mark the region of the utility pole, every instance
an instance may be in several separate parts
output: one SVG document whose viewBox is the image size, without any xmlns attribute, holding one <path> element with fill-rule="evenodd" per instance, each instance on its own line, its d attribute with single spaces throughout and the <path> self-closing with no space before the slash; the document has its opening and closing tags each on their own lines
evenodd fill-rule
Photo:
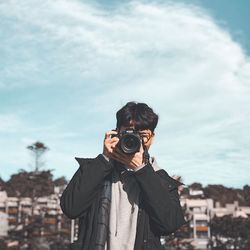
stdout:
<svg viewBox="0 0 250 250">
<path fill-rule="evenodd" d="M 71 222 L 71 243 L 75 242 L 74 241 L 74 232 L 75 224 L 75 220 L 72 219 Z"/>
</svg>

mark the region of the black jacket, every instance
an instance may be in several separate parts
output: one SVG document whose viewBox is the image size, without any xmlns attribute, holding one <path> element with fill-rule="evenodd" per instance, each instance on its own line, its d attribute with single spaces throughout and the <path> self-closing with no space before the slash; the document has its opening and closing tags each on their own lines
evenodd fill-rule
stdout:
<svg viewBox="0 0 250 250">
<path fill-rule="evenodd" d="M 185 223 L 179 200 L 178 190 L 177 190 L 179 182 L 170 177 L 164 170 L 154 171 L 152 165 L 149 164 L 134 173 L 141 189 L 142 197 L 139 205 L 139 209 L 136 238 L 134 250 L 156 250 L 161 249 L 160 236 L 167 235 L 172 233 Z M 105 178 L 110 178 L 113 167 L 114 168 L 113 164 L 105 160 L 102 155 L 99 155 L 93 159 L 75 158 L 78 162 L 80 166 L 61 196 L 60 204 L 63 211 L 68 217 L 72 219 L 79 218 L 79 227 L 78 240 L 72 244 L 71 249 L 88 250 L 93 250 L 92 244 L 94 241 L 96 232 L 97 214 L 99 199 Z"/>
</svg>

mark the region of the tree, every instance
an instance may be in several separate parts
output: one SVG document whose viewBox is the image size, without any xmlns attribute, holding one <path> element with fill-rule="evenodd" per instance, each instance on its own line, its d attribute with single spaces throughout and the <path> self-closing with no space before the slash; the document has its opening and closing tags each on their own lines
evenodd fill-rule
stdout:
<svg viewBox="0 0 250 250">
<path fill-rule="evenodd" d="M 65 186 L 67 183 L 67 181 L 63 175 L 62 177 L 60 177 L 54 180 L 54 185 L 57 186 Z"/>
<path fill-rule="evenodd" d="M 0 178 L 0 191 L 7 189 L 5 188 L 6 184 L 5 182 L 1 177 L 1 175 Z"/>
<path fill-rule="evenodd" d="M 216 217 L 216 216 L 212 219 L 210 223 L 213 242 L 211 242 L 212 248 L 213 250 L 236 249 L 245 250 L 249 250 L 250 248 L 250 218 L 243 218 L 239 217 L 235 218 L 229 215 L 225 215 L 227 216 L 220 217 Z"/>
<path fill-rule="evenodd" d="M 193 183 L 190 185 L 189 184 L 189 188 L 193 189 L 194 190 L 202 190 L 203 188 L 202 184 L 200 183 L 195 182 Z"/>
<path fill-rule="evenodd" d="M 249 185 L 245 185 L 243 188 L 243 193 L 245 200 L 246 206 L 250 206 L 250 186 Z"/>
<path fill-rule="evenodd" d="M 0 249 L 3 250 L 7 250 L 7 246 L 4 240 L 5 239 L 0 239 Z"/>
<path fill-rule="evenodd" d="M 27 146 L 27 150 L 28 149 L 31 151 L 34 158 L 34 166 L 35 172 L 38 172 L 40 168 L 44 165 L 44 162 L 41 161 L 41 158 L 45 152 L 49 150 L 49 148 L 48 147 L 44 145 L 44 143 L 37 141 L 31 145 Z"/>
<path fill-rule="evenodd" d="M 32 197 L 30 198 L 36 197 L 40 197 L 49 195 L 53 193 L 54 189 L 53 176 L 50 170 L 45 171 L 41 171 L 35 175 L 34 172 L 27 172 L 23 170 L 22 169 L 19 173 L 11 175 L 10 179 L 6 182 L 6 190 L 9 196 Z"/>
<path fill-rule="evenodd" d="M 236 201 L 238 201 L 240 206 L 245 206 L 246 204 L 245 198 L 242 189 L 238 189 L 228 188 L 222 185 L 209 185 L 203 189 L 205 197 L 206 198 L 211 198 L 215 201 L 219 201 L 222 206 L 225 206 L 226 203 L 233 203 Z"/>
</svg>

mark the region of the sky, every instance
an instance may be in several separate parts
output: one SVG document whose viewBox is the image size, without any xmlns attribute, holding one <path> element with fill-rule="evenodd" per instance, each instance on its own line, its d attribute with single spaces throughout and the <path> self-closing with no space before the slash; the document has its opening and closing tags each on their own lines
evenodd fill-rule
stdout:
<svg viewBox="0 0 250 250">
<path fill-rule="evenodd" d="M 241 188 L 246 184 L 250 185 L 250 48 L 249 42 L 250 36 L 249 26 L 250 18 L 246 11 L 250 6 L 249 1 L 204 0 L 152 1 L 95 1 L 65 0 L 50 1 L 26 0 L 11 0 L 0 2 L 0 172 L 0 176 L 5 180 L 21 169 L 32 170 L 32 158 L 26 147 L 37 141 L 43 142 L 50 149 L 44 156 L 45 165 L 42 169 L 52 169 L 55 177 L 65 176 L 69 180 L 77 169 L 78 165 L 74 157 L 95 157 L 102 152 L 104 133 L 116 126 L 115 113 L 129 101 L 146 102 L 159 116 L 159 121 L 154 142 L 149 153 L 155 157 L 160 167 L 166 170 L 169 175 L 181 175 L 186 185 L 196 182 L 204 184 L 220 184 L 230 187 Z"/>
</svg>

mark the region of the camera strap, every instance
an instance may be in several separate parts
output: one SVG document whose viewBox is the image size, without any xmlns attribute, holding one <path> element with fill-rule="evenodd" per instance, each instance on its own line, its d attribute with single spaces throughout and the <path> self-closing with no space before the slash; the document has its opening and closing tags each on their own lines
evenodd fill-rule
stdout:
<svg viewBox="0 0 250 250">
<path fill-rule="evenodd" d="M 149 162 L 150 156 L 147 148 L 144 144 L 143 139 L 142 141 L 142 145 L 144 150 L 143 157 L 143 163 L 147 165 Z"/>
</svg>

